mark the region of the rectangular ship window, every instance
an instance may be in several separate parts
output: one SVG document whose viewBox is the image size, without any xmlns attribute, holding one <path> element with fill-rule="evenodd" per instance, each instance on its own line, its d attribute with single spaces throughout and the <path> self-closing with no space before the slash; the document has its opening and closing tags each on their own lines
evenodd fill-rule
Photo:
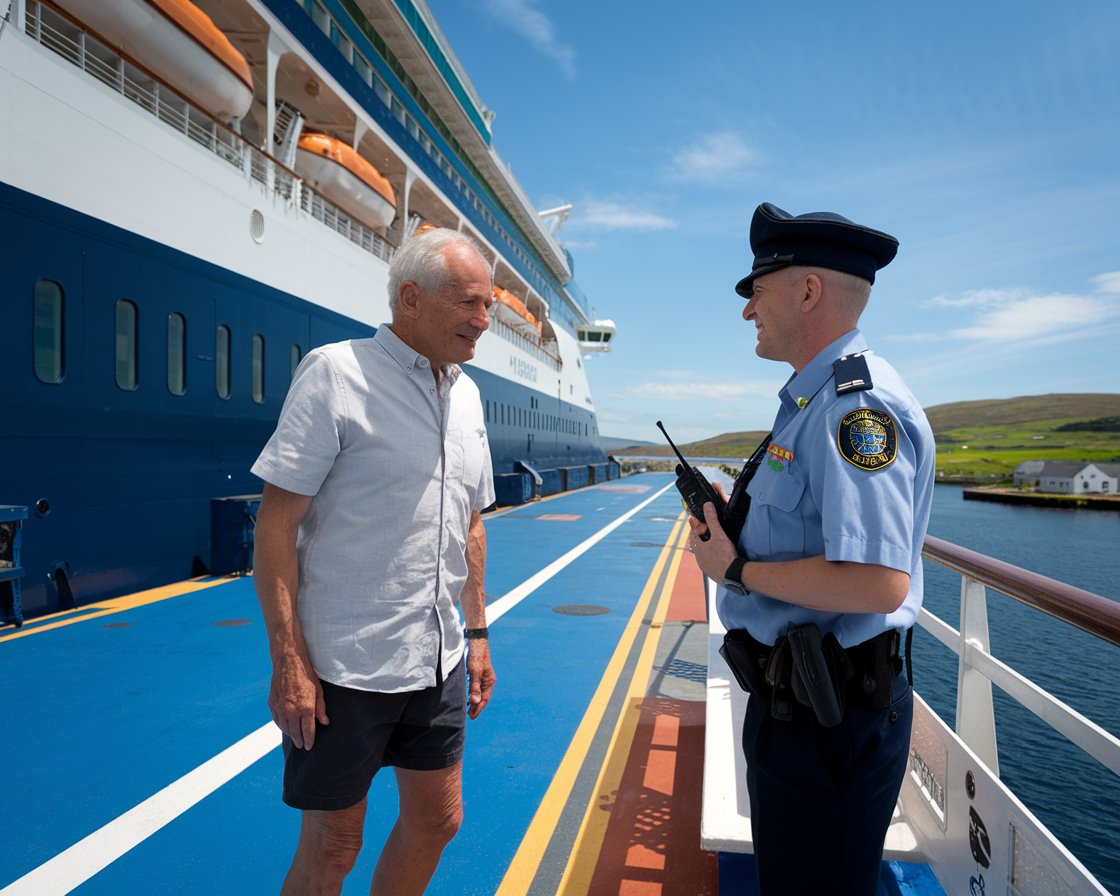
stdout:
<svg viewBox="0 0 1120 896">
<path fill-rule="evenodd" d="M 229 327 L 225 325 L 218 325 L 216 332 L 215 357 L 215 387 L 217 395 L 220 399 L 229 399 L 231 394 L 231 372 L 230 349 L 231 336 Z"/>
<path fill-rule="evenodd" d="M 40 280 L 35 283 L 33 299 L 33 366 L 36 377 L 43 383 L 57 384 L 62 381 L 64 373 L 64 295 L 59 283 L 47 280 Z"/>
<path fill-rule="evenodd" d="M 115 320 L 115 380 L 118 387 L 127 391 L 135 391 L 138 387 L 138 310 L 136 304 L 128 300 L 122 299 L 116 303 Z"/>
<path fill-rule="evenodd" d="M 184 315 L 175 311 L 168 315 L 167 326 L 167 383 L 168 389 L 173 395 L 180 396 L 186 392 L 186 327 Z"/>
</svg>

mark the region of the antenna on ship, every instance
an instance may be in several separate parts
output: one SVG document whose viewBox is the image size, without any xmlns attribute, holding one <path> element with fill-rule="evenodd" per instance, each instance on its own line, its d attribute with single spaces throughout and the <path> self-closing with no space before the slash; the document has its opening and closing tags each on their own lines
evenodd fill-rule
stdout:
<svg viewBox="0 0 1120 896">
<path fill-rule="evenodd" d="M 570 215 L 573 207 L 570 203 L 551 209 L 540 211 L 538 213 L 539 218 L 544 222 L 550 233 L 555 236 L 560 228 L 566 221 Z"/>
</svg>

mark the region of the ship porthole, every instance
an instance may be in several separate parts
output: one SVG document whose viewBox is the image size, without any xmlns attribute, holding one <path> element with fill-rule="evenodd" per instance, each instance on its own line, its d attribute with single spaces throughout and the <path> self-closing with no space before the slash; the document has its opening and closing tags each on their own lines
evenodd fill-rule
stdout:
<svg viewBox="0 0 1120 896">
<path fill-rule="evenodd" d="M 259 244 L 263 243 L 264 239 L 265 221 L 263 213 L 255 209 L 251 212 L 250 221 L 250 234 L 253 240 Z"/>
</svg>

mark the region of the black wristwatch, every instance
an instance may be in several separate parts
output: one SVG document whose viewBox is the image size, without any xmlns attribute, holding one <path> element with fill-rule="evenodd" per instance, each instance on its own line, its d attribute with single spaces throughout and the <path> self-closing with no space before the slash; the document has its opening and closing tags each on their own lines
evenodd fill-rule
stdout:
<svg viewBox="0 0 1120 896">
<path fill-rule="evenodd" d="M 724 575 L 723 587 L 735 593 L 742 595 L 746 595 L 750 592 L 741 581 L 741 574 L 743 569 L 747 562 L 747 558 L 743 556 L 739 555 L 732 561 Z"/>
<path fill-rule="evenodd" d="M 468 640 L 488 639 L 488 627 L 484 627 L 480 628 L 464 628 L 464 637 Z"/>
</svg>

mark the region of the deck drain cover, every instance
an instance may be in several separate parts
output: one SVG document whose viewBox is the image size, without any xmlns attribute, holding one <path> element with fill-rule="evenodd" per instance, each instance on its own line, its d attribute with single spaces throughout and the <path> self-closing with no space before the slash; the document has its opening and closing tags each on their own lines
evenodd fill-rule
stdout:
<svg viewBox="0 0 1120 896">
<path fill-rule="evenodd" d="M 225 620 L 220 620 L 213 623 L 214 626 L 221 627 L 241 626 L 250 624 L 250 620 L 246 619 L 227 619 Z"/>
<path fill-rule="evenodd" d="M 602 615 L 610 612 L 609 608 L 597 605 L 585 604 L 572 604 L 558 606 L 553 608 L 554 612 L 567 615 L 586 616 Z"/>
</svg>

